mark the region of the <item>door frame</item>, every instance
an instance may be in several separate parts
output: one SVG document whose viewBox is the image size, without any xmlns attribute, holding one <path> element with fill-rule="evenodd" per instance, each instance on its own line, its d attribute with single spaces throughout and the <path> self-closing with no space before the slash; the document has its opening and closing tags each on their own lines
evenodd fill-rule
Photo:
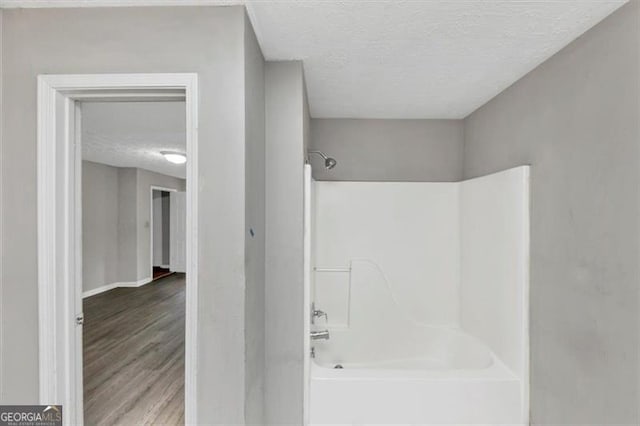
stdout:
<svg viewBox="0 0 640 426">
<path fill-rule="evenodd" d="M 185 339 L 185 423 L 197 425 L 198 281 L 198 170 L 198 79 L 196 73 L 169 73 L 141 74 L 128 74 L 39 75 L 37 79 L 37 190 L 39 350 L 39 398 L 41 404 L 63 404 L 65 413 L 64 424 L 83 424 L 82 365 L 82 258 L 81 189 L 81 146 L 79 142 L 79 108 L 75 101 L 120 101 L 185 100 L 186 108 L 187 192 L 187 255 Z"/>
<path fill-rule="evenodd" d="M 154 250 L 154 235 L 154 222 L 153 217 L 154 213 L 153 196 L 153 191 L 156 190 L 164 192 L 178 192 L 178 190 L 171 188 L 152 185 L 150 187 L 150 221 L 149 219 L 150 227 L 150 273 L 151 281 L 154 280 L 153 276 L 153 272 L 154 264 L 153 266 Z"/>
</svg>

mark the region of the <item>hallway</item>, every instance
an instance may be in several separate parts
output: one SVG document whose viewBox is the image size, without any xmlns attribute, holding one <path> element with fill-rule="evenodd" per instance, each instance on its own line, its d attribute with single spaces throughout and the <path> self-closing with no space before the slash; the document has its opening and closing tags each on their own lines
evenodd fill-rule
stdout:
<svg viewBox="0 0 640 426">
<path fill-rule="evenodd" d="M 85 320 L 83 336 L 84 415 L 86 425 L 135 424 L 184 424 L 184 376 L 185 274 L 174 274 L 137 288 L 118 288 L 83 300 Z"/>
</svg>

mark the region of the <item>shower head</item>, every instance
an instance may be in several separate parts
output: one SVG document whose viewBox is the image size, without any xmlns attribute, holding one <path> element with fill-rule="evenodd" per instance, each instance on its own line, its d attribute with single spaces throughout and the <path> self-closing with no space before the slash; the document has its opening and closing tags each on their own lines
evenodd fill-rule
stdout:
<svg viewBox="0 0 640 426">
<path fill-rule="evenodd" d="M 332 169 L 337 165 L 337 161 L 333 158 L 330 157 L 325 160 L 325 167 L 327 170 L 331 170 Z"/>
<path fill-rule="evenodd" d="M 337 164 L 337 162 L 334 158 L 330 157 L 329 157 L 324 153 L 321 151 L 309 151 L 308 154 L 316 154 L 320 156 L 324 159 L 324 164 L 326 169 L 329 170 L 333 169 Z"/>
</svg>

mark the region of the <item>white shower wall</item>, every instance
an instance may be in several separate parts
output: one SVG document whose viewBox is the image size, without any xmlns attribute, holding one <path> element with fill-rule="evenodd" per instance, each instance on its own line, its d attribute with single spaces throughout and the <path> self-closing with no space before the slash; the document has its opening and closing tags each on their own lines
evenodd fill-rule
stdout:
<svg viewBox="0 0 640 426">
<path fill-rule="evenodd" d="M 315 300 L 317 307 L 329 313 L 329 326 L 348 326 L 353 309 L 350 302 L 350 284 L 352 277 L 352 261 L 366 260 L 375 278 L 387 281 L 399 306 L 416 322 L 435 325 L 454 325 L 459 323 L 460 243 L 459 228 L 459 186 L 450 183 L 327 182 L 315 182 Z M 391 301 L 385 292 L 371 293 L 364 304 L 371 315 L 388 316 Z M 382 274 L 376 274 L 377 268 Z"/>
<path fill-rule="evenodd" d="M 519 167 L 502 172 L 462 182 L 460 189 L 461 248 L 460 326 L 467 332 L 488 344 L 499 358 L 520 377 L 528 368 L 528 288 L 529 266 L 529 193 L 529 167 Z"/>
<path fill-rule="evenodd" d="M 528 176 L 529 167 L 523 166 L 484 177 L 458 183 L 376 182 L 314 182 L 313 261 L 315 268 L 312 298 L 317 308 L 328 312 L 328 328 L 378 326 L 382 323 L 407 323 L 459 327 L 487 344 L 500 359 L 524 382 L 528 372 Z M 369 285 L 370 292 L 360 290 Z"/>
</svg>

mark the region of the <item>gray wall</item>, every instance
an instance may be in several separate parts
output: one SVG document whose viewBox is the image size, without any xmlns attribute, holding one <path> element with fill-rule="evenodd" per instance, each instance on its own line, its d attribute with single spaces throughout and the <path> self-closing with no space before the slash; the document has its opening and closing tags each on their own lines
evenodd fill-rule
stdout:
<svg viewBox="0 0 640 426">
<path fill-rule="evenodd" d="M 151 213 L 150 198 L 151 186 L 160 186 L 181 191 L 185 191 L 185 180 L 136 168 L 119 168 L 83 160 L 82 192 L 83 207 L 83 291 L 87 291 L 109 284 L 120 282 L 132 282 L 151 277 L 150 218 Z M 132 275 L 132 263 L 136 263 L 137 273 Z M 121 258 L 118 253 L 126 253 Z"/>
<path fill-rule="evenodd" d="M 82 215 L 83 291 L 87 291 L 119 281 L 118 250 L 118 169 L 107 165 L 86 161 L 82 161 Z"/>
<path fill-rule="evenodd" d="M 282 425 L 300 425 L 303 421 L 303 212 L 303 178 L 304 156 L 306 112 L 302 64 L 298 62 L 268 62 L 266 66 L 265 84 L 266 104 L 266 269 L 265 354 L 266 358 L 265 377 L 265 419 L 267 424 Z"/>
<path fill-rule="evenodd" d="M 314 178 L 319 180 L 392 181 L 456 181 L 461 179 L 462 175 L 464 134 L 462 120 L 412 120 L 358 119 L 311 119 L 311 148 L 324 151 L 338 161 L 338 165 L 329 172 L 324 168 L 322 159 L 317 154 L 310 158 L 313 169 Z"/>
<path fill-rule="evenodd" d="M 4 335 L 5 331 L 2 324 L 6 324 L 6 315 L 3 300 L 6 300 L 5 292 L 2 283 L 2 277 L 4 274 L 4 243 L 6 236 L 4 229 L 4 224 L 2 204 L 3 200 L 1 192 L 0 194 L 0 342 L 4 345 L 5 339 Z M 1 101 L 4 99 L 3 80 L 4 68 L 2 65 L 3 51 L 2 47 L 4 38 L 2 35 L 4 32 L 4 21 L 3 17 L 4 13 L 0 8 L 0 192 L 4 186 L 4 167 L 2 159 L 4 156 L 2 137 L 2 131 L 4 119 L 3 108 L 4 102 Z M 7 377 L 4 371 L 6 364 L 4 360 L 4 350 L 0 347 L 0 401 L 6 401 L 6 386 L 3 384 L 7 381 Z"/>
<path fill-rule="evenodd" d="M 263 404 L 265 356 L 265 254 L 265 90 L 264 59 L 249 20 L 245 15 L 245 127 L 246 149 L 245 157 L 246 165 L 246 204 L 245 209 L 246 223 L 245 236 L 246 258 L 245 328 L 246 360 L 245 391 L 246 395 L 246 424 L 264 424 L 264 409 Z"/>
<path fill-rule="evenodd" d="M 467 179 L 522 164 L 532 164 L 531 271 L 531 414 L 533 424 L 638 424 L 638 357 L 639 207 L 639 53 L 640 49 L 639 4 L 633 1 L 623 7 L 467 118 L 464 170 Z"/>
<path fill-rule="evenodd" d="M 4 305 L 1 301 L 6 300 L 2 282 L 4 257 L 4 243 L 6 236 L 4 229 L 3 209 L 1 207 L 3 200 L 2 196 L 0 191 L 0 340 L 0 345 L 4 345 L 5 340 L 4 335 L 5 331 L 2 325 L 6 323 L 6 318 Z M 3 10 L 0 9 L 0 190 L 1 192 L 4 185 L 3 181 L 4 179 L 3 163 L 2 158 L 4 157 L 2 137 L 3 119 L 3 72 L 2 60 L 3 54 Z M 5 401 L 6 397 L 5 374 L 4 369 L 5 365 L 4 356 L 4 351 L 0 346 L 0 401 Z"/>
<path fill-rule="evenodd" d="M 2 49 L 2 104 L 13 106 L 3 110 L 1 173 L 2 179 L 0 207 L 3 233 L 2 300 L 2 403 L 36 403 L 38 398 L 38 361 L 36 223 L 36 75 L 46 73 L 195 72 L 199 75 L 199 224 L 199 364 L 198 369 L 199 419 L 211 423 L 236 424 L 244 422 L 244 354 L 245 218 L 240 212 L 245 210 L 244 72 L 244 10 L 239 7 L 82 8 L 74 9 L 13 9 L 4 11 Z M 211 168 L 211 159 L 224 159 Z"/>
<path fill-rule="evenodd" d="M 117 231 L 118 245 L 118 260 L 119 280 L 123 282 L 132 282 L 137 281 L 137 207 L 137 170 L 134 168 L 120 168 L 118 172 L 118 227 Z"/>
</svg>

